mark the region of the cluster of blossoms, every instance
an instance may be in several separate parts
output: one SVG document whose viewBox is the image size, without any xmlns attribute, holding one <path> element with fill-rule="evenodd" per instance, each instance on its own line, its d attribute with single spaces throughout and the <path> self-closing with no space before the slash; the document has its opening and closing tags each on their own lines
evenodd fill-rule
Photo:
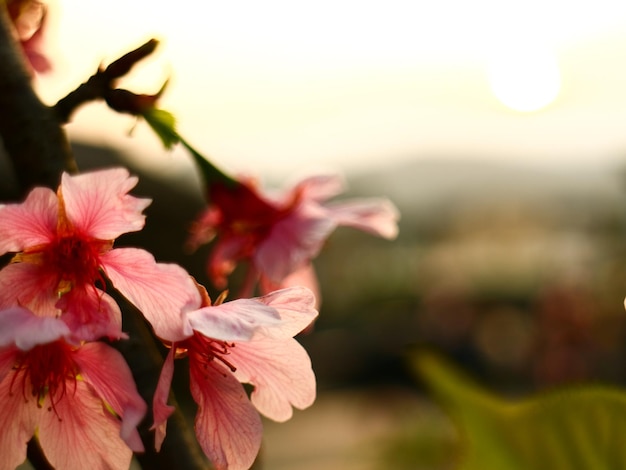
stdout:
<svg viewBox="0 0 626 470">
<path fill-rule="evenodd" d="M 151 201 L 128 194 L 138 181 L 124 169 L 111 169 L 74 176 L 63 173 L 58 191 L 35 187 L 22 203 L 0 205 L 0 254 L 13 253 L 11 262 L 0 271 L 0 441 L 1 468 L 11 469 L 25 461 L 27 443 L 34 435 L 49 462 L 56 468 L 71 469 L 128 468 L 133 453 L 145 449 L 136 429 L 148 409 L 121 354 L 106 343 L 124 338 L 121 310 L 106 288 L 112 286 L 137 307 L 169 350 L 153 400 L 155 444 L 159 449 L 166 434 L 166 421 L 174 409 L 166 404 L 176 358 L 188 358 L 191 394 L 199 406 L 194 427 L 201 447 L 217 469 L 249 469 L 260 448 L 262 432 L 260 413 L 279 422 L 291 418 L 292 406 L 303 410 L 315 400 L 315 379 L 308 355 L 294 338 L 317 317 L 315 296 L 308 287 L 286 286 L 303 271 L 311 272 L 310 261 L 336 225 L 354 225 L 384 236 L 394 236 L 397 213 L 387 202 L 365 201 L 333 206 L 321 204 L 339 188 L 336 179 L 314 179 L 303 182 L 286 197 L 273 202 L 257 194 L 246 182 L 211 190 L 211 204 L 191 235 L 193 243 L 204 241 L 209 234 L 219 237 L 208 266 L 212 277 L 221 286 L 236 263 L 249 260 L 253 272 L 260 277 L 265 296 L 212 303 L 205 290 L 179 265 L 158 263 L 151 254 L 139 248 L 114 248 L 114 240 L 123 233 L 142 230 L 145 220 L 143 211 Z M 249 397 L 242 384 L 252 384 L 253 390 Z"/>
</svg>

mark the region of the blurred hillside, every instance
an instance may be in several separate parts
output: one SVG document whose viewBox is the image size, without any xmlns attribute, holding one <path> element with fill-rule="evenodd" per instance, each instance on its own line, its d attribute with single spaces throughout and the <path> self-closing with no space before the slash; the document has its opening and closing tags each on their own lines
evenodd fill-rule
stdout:
<svg viewBox="0 0 626 470">
<path fill-rule="evenodd" d="M 427 345 L 442 349 L 501 387 L 526 388 L 580 380 L 624 380 L 618 359 L 622 351 L 624 320 L 624 256 L 623 241 L 626 230 L 624 180 L 620 171 L 554 171 L 516 165 L 439 161 L 420 161 L 375 175 L 364 175 L 352 181 L 352 196 L 386 195 L 396 202 L 402 214 L 400 237 L 395 243 L 384 242 L 344 229 L 334 236 L 317 263 L 325 300 L 318 326 L 327 336 L 320 348 L 333 359 L 329 374 L 339 381 L 349 369 L 362 380 L 382 380 L 403 377 L 401 357 L 410 345 Z M 367 361 L 346 360 L 349 364 L 339 364 L 342 355 L 330 351 L 334 344 L 353 344 L 352 350 L 369 356 Z M 348 365 L 355 363 L 362 365 L 358 372 Z"/>
</svg>

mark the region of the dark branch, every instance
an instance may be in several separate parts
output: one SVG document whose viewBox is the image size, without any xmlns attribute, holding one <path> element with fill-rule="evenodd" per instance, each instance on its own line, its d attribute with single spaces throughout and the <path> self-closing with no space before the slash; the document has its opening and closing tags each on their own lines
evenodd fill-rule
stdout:
<svg viewBox="0 0 626 470">
<path fill-rule="evenodd" d="M 12 28 L 5 4 L 0 5 L 0 133 L 6 152 L 11 160 L 19 183 L 24 193 L 36 185 L 44 185 L 54 188 L 58 185 L 59 177 L 62 171 L 76 172 L 77 168 L 69 147 L 65 132 L 61 127 L 53 110 L 42 103 L 35 93 L 31 85 L 31 78 L 21 53 L 21 49 L 12 34 Z"/>
<path fill-rule="evenodd" d="M 65 123 L 69 122 L 72 114 L 82 105 L 88 102 L 103 99 L 109 103 L 110 95 L 119 93 L 119 90 L 114 90 L 115 86 L 115 81 L 129 72 L 136 63 L 151 54 L 157 47 L 158 41 L 154 39 L 150 40 L 138 48 L 126 54 L 113 62 L 105 69 L 100 69 L 84 83 L 80 85 L 77 89 L 71 92 L 64 98 L 58 101 L 54 108 L 57 116 L 60 122 Z M 120 110 L 113 107 L 116 111 Z"/>
</svg>

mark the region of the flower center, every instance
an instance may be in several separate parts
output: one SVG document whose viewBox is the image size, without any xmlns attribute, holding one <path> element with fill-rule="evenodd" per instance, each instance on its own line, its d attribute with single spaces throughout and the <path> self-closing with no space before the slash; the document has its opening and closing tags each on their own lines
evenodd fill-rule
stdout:
<svg viewBox="0 0 626 470">
<path fill-rule="evenodd" d="M 99 255 L 111 248 L 112 243 L 73 234 L 68 236 L 58 238 L 48 245 L 43 253 L 43 263 L 57 274 L 59 278 L 58 292 L 62 294 L 66 292 L 76 285 L 94 284 L 97 280 L 104 284 L 100 270 Z"/>
<path fill-rule="evenodd" d="M 14 366 L 15 374 L 11 383 L 11 391 L 16 382 L 21 383 L 22 393 L 27 402 L 31 395 L 37 400 L 37 404 L 40 408 L 44 398 L 50 395 L 51 408 L 55 408 L 56 404 L 66 395 L 68 383 L 76 385 L 77 367 L 72 358 L 72 347 L 62 341 L 57 341 L 52 343 L 37 346 L 21 355 Z"/>
<path fill-rule="evenodd" d="M 229 349 L 235 347 L 235 344 L 208 338 L 195 331 L 192 337 L 177 345 L 178 351 L 187 352 L 191 361 L 195 362 L 204 368 L 209 367 L 215 359 L 220 362 L 233 372 L 236 372 L 236 367 L 223 356 L 229 355 Z"/>
</svg>

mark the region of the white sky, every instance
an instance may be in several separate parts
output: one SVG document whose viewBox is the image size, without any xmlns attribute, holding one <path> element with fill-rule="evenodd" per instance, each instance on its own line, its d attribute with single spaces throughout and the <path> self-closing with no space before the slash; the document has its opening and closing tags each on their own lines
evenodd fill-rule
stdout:
<svg viewBox="0 0 626 470">
<path fill-rule="evenodd" d="M 50 0 L 55 25 L 56 73 L 39 81 L 43 98 L 52 102 L 85 80 L 101 62 L 107 63 L 153 36 L 163 41 L 156 54 L 120 84 L 139 92 L 155 92 L 168 76 L 172 81 L 161 106 L 176 113 L 183 136 L 228 169 L 261 174 L 289 174 L 310 167 L 336 167 L 346 171 L 387 165 L 402 160 L 425 157 L 521 159 L 558 164 L 608 162 L 626 153 L 626 2 L 601 1 L 409 1 L 321 0 L 306 2 L 280 0 L 258 1 L 179 1 L 166 4 L 144 0 Z M 507 109 L 490 92 L 485 70 L 490 58 L 519 46 L 520 41 L 555 52 L 561 69 L 562 91 L 554 103 L 541 111 L 524 115 Z M 119 147 L 135 158 L 149 157 L 153 168 L 166 168 L 173 162 L 186 161 L 182 153 L 166 154 L 142 124 L 128 137 L 133 121 L 114 114 L 102 105 L 90 105 L 79 111 L 69 129 L 72 136 Z"/>
</svg>

